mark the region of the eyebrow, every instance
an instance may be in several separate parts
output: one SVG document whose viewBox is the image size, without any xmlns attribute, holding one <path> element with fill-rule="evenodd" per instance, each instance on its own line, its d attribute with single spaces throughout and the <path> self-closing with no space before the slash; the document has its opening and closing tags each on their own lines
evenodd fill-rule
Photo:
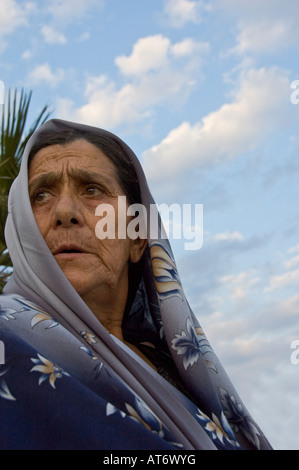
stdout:
<svg viewBox="0 0 299 470">
<path fill-rule="evenodd" d="M 79 182 L 83 183 L 87 183 L 96 182 L 104 185 L 108 188 L 114 189 L 116 183 L 110 178 L 98 173 L 83 169 L 70 169 L 69 173 L 70 177 Z M 29 192 L 33 192 L 37 189 L 43 187 L 51 187 L 62 179 L 62 174 L 54 171 L 44 173 L 34 178 L 30 181 L 28 186 Z"/>
</svg>

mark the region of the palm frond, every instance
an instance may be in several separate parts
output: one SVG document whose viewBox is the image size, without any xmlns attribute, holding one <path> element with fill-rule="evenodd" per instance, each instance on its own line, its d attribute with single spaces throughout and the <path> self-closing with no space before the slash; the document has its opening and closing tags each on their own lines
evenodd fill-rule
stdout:
<svg viewBox="0 0 299 470">
<path fill-rule="evenodd" d="M 4 228 L 7 215 L 7 201 L 10 188 L 19 171 L 21 160 L 26 143 L 37 128 L 45 122 L 51 114 L 48 110 L 48 105 L 45 105 L 31 125 L 28 131 L 25 131 L 32 94 L 32 91 L 26 93 L 23 88 L 20 93 L 15 88 L 14 92 L 8 91 L 6 100 L 3 106 L 1 119 L 0 154 L 0 294 L 11 271 L 12 264 L 7 250 L 4 235 Z"/>
</svg>

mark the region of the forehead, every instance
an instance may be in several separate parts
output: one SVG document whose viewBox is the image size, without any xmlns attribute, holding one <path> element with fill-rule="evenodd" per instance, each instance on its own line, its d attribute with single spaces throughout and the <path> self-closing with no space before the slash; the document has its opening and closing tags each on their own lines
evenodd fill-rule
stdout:
<svg viewBox="0 0 299 470">
<path fill-rule="evenodd" d="M 116 169 L 113 163 L 102 150 L 84 139 L 80 139 L 66 144 L 59 144 L 51 145 L 41 149 L 34 155 L 29 164 L 29 179 L 33 178 L 37 175 L 45 173 L 49 171 L 62 171 L 71 168 L 90 170 L 99 174 L 106 174 L 117 179 Z"/>
</svg>

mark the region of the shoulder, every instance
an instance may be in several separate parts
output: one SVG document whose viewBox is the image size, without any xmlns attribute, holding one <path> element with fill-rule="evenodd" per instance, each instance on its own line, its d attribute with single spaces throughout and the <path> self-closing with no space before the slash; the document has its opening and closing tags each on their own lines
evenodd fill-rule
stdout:
<svg viewBox="0 0 299 470">
<path fill-rule="evenodd" d="M 30 300 L 17 294 L 2 294 L 0 297 L 0 320 L 3 325 L 3 320 L 5 321 L 13 320 L 19 318 L 18 314 L 27 312 L 29 315 L 33 312 L 34 314 L 38 313 L 48 317 L 50 316 L 40 307 Z"/>
<path fill-rule="evenodd" d="M 16 313 L 22 311 L 26 308 L 27 309 L 34 309 L 38 307 L 34 305 L 34 304 L 27 299 L 19 295 L 15 294 L 1 294 L 0 297 L 0 316 L 7 314 L 11 311 L 11 314 L 14 310 Z"/>
</svg>

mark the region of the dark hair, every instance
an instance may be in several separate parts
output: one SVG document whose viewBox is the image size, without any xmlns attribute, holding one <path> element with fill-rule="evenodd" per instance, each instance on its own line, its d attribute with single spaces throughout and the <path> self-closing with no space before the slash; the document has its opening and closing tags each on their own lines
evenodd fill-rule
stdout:
<svg viewBox="0 0 299 470">
<path fill-rule="evenodd" d="M 139 203 L 141 202 L 140 189 L 134 166 L 117 141 L 104 135 L 83 131 L 72 130 L 49 131 L 41 133 L 37 142 L 31 149 L 29 156 L 29 166 L 31 160 L 38 151 L 52 145 L 65 145 L 79 139 L 83 139 L 96 146 L 111 160 L 114 165 L 119 183 L 128 199 L 129 204 Z"/>
</svg>

